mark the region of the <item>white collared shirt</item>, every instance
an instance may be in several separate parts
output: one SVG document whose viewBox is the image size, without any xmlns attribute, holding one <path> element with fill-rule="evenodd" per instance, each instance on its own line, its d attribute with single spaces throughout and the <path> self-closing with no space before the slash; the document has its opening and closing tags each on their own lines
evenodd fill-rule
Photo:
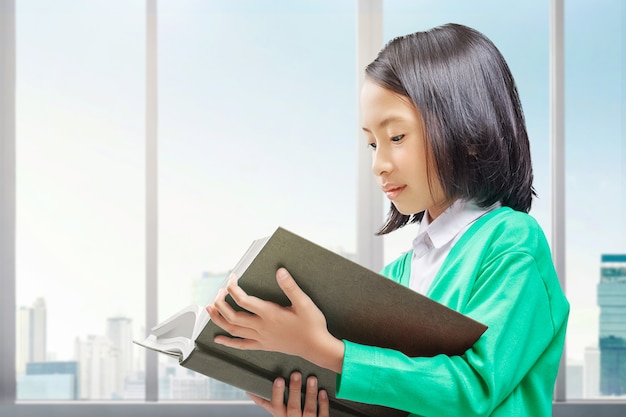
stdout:
<svg viewBox="0 0 626 417">
<path fill-rule="evenodd" d="M 410 288 L 422 294 L 426 294 L 442 264 L 453 246 L 472 223 L 485 214 L 501 206 L 499 202 L 487 208 L 481 208 L 472 202 L 464 200 L 457 200 L 430 224 L 427 211 L 420 223 L 418 233 L 412 244 L 413 252 L 411 264 Z"/>
</svg>

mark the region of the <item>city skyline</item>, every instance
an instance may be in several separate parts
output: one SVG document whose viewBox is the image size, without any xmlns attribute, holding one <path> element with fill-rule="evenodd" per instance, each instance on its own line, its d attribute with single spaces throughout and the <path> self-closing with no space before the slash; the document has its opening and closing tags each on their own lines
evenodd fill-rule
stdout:
<svg viewBox="0 0 626 417">
<path fill-rule="evenodd" d="M 45 399 L 143 399 L 144 349 L 132 345 L 131 339 L 140 339 L 146 334 L 132 332 L 132 318 L 115 316 L 106 318 L 108 331 L 105 336 L 94 334 L 76 338 L 76 354 L 72 361 L 31 361 L 23 365 L 36 370 L 24 373 L 18 372 L 18 399 L 28 400 Z M 599 288 L 597 302 L 601 311 L 597 343 L 585 347 L 584 359 L 568 363 L 568 398 L 594 399 L 611 397 L 626 398 L 626 367 L 615 369 L 614 363 L 626 363 L 621 357 L 626 357 L 626 262 L 626 254 L 603 254 L 599 261 L 597 284 Z M 163 400 L 197 400 L 208 399 L 235 400 L 248 399 L 242 391 L 184 368 L 174 359 L 159 354 L 159 398 Z M 212 296 L 222 284 L 229 272 L 217 273 L 204 271 L 190 282 L 194 303 Z M 37 314 L 30 313 L 28 317 L 38 317 L 40 324 L 45 322 L 45 299 L 39 298 L 32 303 L 32 307 L 19 306 L 18 311 L 37 310 Z M 606 341 L 609 336 L 612 343 L 610 357 L 604 350 L 607 346 Z M 108 375 L 104 379 L 98 376 L 97 381 L 90 381 L 88 375 Z M 39 332 L 45 334 L 47 330 L 39 325 Z M 621 344 L 613 342 L 616 338 L 622 340 Z M 73 392 L 76 397 L 68 397 Z"/>
<path fill-rule="evenodd" d="M 145 349 L 134 344 L 132 340 L 139 340 L 146 336 L 143 326 L 134 327 L 132 318 L 117 316 L 106 318 L 106 334 L 76 335 L 74 343 L 75 348 L 72 357 L 63 361 L 56 360 L 48 354 L 45 336 L 47 332 L 45 299 L 39 298 L 32 303 L 32 307 L 22 306 L 18 308 L 18 335 L 26 335 L 17 351 L 31 352 L 29 357 L 17 357 L 17 400 L 140 400 L 144 398 L 145 388 Z M 241 390 L 181 367 L 177 360 L 161 354 L 158 361 L 159 373 L 159 394 L 161 400 L 241 400 L 247 398 Z M 227 273 L 216 274 L 205 271 L 190 283 L 194 301 L 212 296 L 223 283 Z"/>
</svg>

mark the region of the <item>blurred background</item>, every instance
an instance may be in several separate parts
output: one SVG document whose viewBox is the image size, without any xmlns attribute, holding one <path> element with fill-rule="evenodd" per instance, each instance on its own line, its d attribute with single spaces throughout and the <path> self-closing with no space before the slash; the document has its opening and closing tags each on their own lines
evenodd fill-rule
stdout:
<svg viewBox="0 0 626 417">
<path fill-rule="evenodd" d="M 357 68 L 357 0 L 252 0 L 156 1 L 157 79 L 157 174 L 157 289 L 158 321 L 191 303 L 208 304 L 218 286 L 254 239 L 271 234 L 277 226 L 285 227 L 347 257 L 358 260 L 358 181 L 372 172 L 358 168 L 358 147 L 365 147 L 358 128 L 358 81 L 364 68 Z M 19 0 L 15 2 L 16 290 L 16 336 L 6 335 L 0 343 L 16 343 L 17 401 L 141 400 L 145 398 L 145 351 L 130 342 L 146 335 L 146 106 L 146 0 Z M 625 38 L 626 4 L 619 0 L 564 0 L 565 129 L 565 230 L 566 290 L 572 306 L 566 352 L 566 396 L 569 401 L 626 399 L 626 120 Z M 382 5 L 382 45 L 393 37 L 451 22 L 469 25 L 486 34 L 503 53 L 517 82 L 530 136 L 538 197 L 531 212 L 550 237 L 552 208 L 550 130 L 550 1 L 503 2 L 495 0 L 383 0 Z M 158 400 L 245 400 L 243 392 L 183 369 L 162 354 L 158 359 Z M 417 228 L 409 226 L 380 241 L 382 260 L 387 263 L 409 248 Z"/>
</svg>

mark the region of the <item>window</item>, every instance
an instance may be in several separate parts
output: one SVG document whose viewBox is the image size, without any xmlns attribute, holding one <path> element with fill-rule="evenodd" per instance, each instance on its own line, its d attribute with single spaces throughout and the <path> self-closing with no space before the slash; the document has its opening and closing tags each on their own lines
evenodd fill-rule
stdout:
<svg viewBox="0 0 626 417">
<path fill-rule="evenodd" d="M 210 303 L 216 290 L 253 240 L 270 235 L 279 225 L 349 257 L 354 257 L 356 236 L 354 218 L 356 174 L 354 152 L 355 148 L 356 90 L 354 63 L 355 37 L 354 3 L 327 1 L 277 1 L 261 6 L 255 1 L 235 2 L 224 0 L 209 2 L 162 2 L 159 7 L 159 119 L 159 316 L 161 320 L 192 302 L 204 305 Z M 165 361 L 160 365 L 159 398 L 168 400 L 185 399 L 248 399 L 243 392 L 184 370 L 174 361 Z"/>
<path fill-rule="evenodd" d="M 269 233 L 280 224 L 348 256 L 355 256 L 355 225 L 345 221 L 355 208 L 354 133 L 354 5 L 314 2 L 259 8 L 255 2 L 214 2 L 210 4 L 163 4 L 159 14 L 159 256 L 160 320 L 191 302 L 208 303 L 212 290 L 207 282 L 220 282 L 252 240 Z M 144 333 L 144 165 L 145 5 L 68 2 L 53 9 L 33 0 L 17 9 L 19 59 L 17 63 L 17 220 L 18 344 L 17 349 L 18 399 L 143 399 L 143 351 L 127 342 Z M 181 370 L 178 365 L 161 361 L 160 399 L 248 399 L 240 392 Z M 29 346 L 41 346 L 41 352 L 30 352 Z M 321 37 L 316 27 L 327 27 Z M 64 302 L 70 293 L 73 303 Z"/>
<path fill-rule="evenodd" d="M 394 0 L 275 2 L 225 1 L 213 2 L 159 2 L 158 50 L 159 320 L 191 302 L 204 302 L 211 290 L 193 291 L 232 267 L 251 240 L 271 232 L 279 224 L 347 255 L 356 252 L 354 214 L 356 181 L 363 175 L 353 163 L 357 96 L 354 52 L 365 40 L 354 37 L 356 20 L 370 6 L 384 24 L 383 39 L 452 21 L 473 25 L 493 39 L 511 66 L 520 91 L 530 134 L 539 199 L 531 212 L 548 232 L 551 227 L 549 130 L 549 5 L 563 5 L 563 0 L 502 5 L 494 0 L 442 2 Z M 211 414 L 263 415 L 263 411 L 249 403 L 98 402 L 48 403 L 47 399 L 144 399 L 143 358 L 129 353 L 120 341 L 145 332 L 145 133 L 146 2 L 64 0 L 51 6 L 42 0 L 0 1 L 0 179 L 0 323 L 16 322 L 16 336 L 9 334 L 0 344 L 0 383 L 9 387 L 15 369 L 18 402 L 9 389 L 0 391 L 0 415 L 67 415 L 67 406 L 84 415 L 186 416 Z M 608 303 L 621 300 L 622 293 L 602 284 L 622 285 L 626 221 L 626 141 L 624 137 L 624 27 L 626 8 L 617 0 L 605 0 L 590 5 L 568 0 L 565 5 L 566 125 L 567 292 L 572 304 L 566 357 L 567 401 L 554 403 L 555 416 L 589 415 L 623 416 L 625 394 L 614 384 L 623 370 L 612 365 L 621 354 L 620 335 L 622 311 Z M 172 383 L 172 366 L 161 364 L 161 399 L 238 399 L 241 393 L 208 383 L 202 389 L 193 378 Z M 385 262 L 406 248 L 416 230 L 385 238 Z M 77 349 L 93 372 L 106 368 L 99 387 L 80 384 Z M 13 79 L 11 62 L 18 68 Z"/>
<path fill-rule="evenodd" d="M 566 1 L 565 6 L 565 81 L 566 175 L 567 291 L 571 304 L 571 310 L 567 343 L 567 397 L 571 399 L 626 399 L 626 341 L 626 184 L 626 138 L 624 128 L 625 113 L 624 42 L 624 5 L 618 1 L 605 1 L 591 5 L 584 2 Z"/>
<path fill-rule="evenodd" d="M 33 0 L 19 2 L 16 11 L 16 162 L 16 223 L 17 381 L 17 400 L 76 400 L 143 399 L 144 386 L 141 360 L 131 342 L 132 337 L 138 335 L 144 322 L 144 122 L 145 48 L 144 5 L 122 1 L 67 1 L 51 3 Z"/>
</svg>

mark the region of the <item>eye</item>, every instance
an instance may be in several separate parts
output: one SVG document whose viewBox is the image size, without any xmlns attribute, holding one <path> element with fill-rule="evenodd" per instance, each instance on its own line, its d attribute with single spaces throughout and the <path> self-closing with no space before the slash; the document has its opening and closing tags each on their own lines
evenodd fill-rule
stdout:
<svg viewBox="0 0 626 417">
<path fill-rule="evenodd" d="M 403 139 L 405 135 L 404 134 L 400 134 L 402 135 L 399 135 L 391 137 L 391 141 L 393 142 L 397 142 Z"/>
<path fill-rule="evenodd" d="M 367 144 L 367 147 L 373 150 L 377 147 L 375 142 L 372 142 Z"/>
</svg>

